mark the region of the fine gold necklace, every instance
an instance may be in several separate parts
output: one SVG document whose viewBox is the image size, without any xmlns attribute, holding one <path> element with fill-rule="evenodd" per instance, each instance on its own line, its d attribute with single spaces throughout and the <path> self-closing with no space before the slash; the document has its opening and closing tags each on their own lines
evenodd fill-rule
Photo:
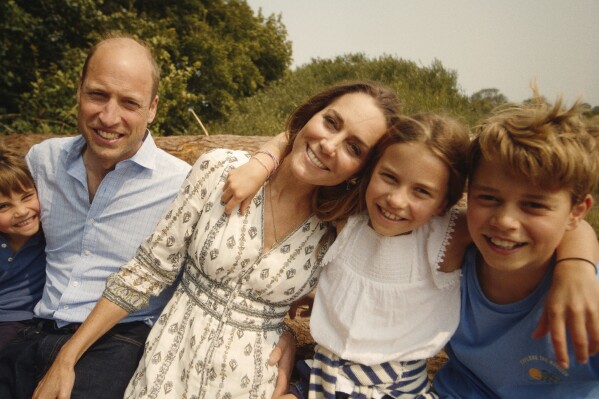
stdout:
<svg viewBox="0 0 599 399">
<path fill-rule="evenodd" d="M 271 183 L 269 183 L 267 187 L 269 192 L 270 206 L 271 215 L 272 221 L 272 225 L 274 234 L 274 238 L 275 244 L 279 245 L 279 242 L 277 238 L 277 233 L 275 220 L 274 211 L 274 203 L 272 197 L 272 192 Z"/>
</svg>

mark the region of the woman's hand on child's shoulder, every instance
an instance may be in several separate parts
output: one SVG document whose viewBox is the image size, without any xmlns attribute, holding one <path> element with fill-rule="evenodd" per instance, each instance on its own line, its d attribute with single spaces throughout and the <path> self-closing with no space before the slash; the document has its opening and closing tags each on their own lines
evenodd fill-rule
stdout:
<svg viewBox="0 0 599 399">
<path fill-rule="evenodd" d="M 590 265 L 570 265 L 561 261 L 555 268 L 553 278 L 554 283 L 548 293 L 543 314 L 536 329 L 533 333 L 533 338 L 540 338 L 550 333 L 557 361 L 563 368 L 568 368 L 570 363 L 567 344 L 567 336 L 570 336 L 578 363 L 585 364 L 590 356 L 599 353 L 599 282 L 597 282 L 594 270 Z"/>
<path fill-rule="evenodd" d="M 253 198 L 267 179 L 267 171 L 259 165 L 254 165 L 255 159 L 251 158 L 248 162 L 230 171 L 228 175 L 222 192 L 221 199 L 225 204 L 225 213 L 230 215 L 235 208 L 239 205 L 239 213 L 244 214 L 248 209 Z"/>
<path fill-rule="evenodd" d="M 554 267 L 552 285 L 548 293 L 542 317 L 533 333 L 533 338 L 540 338 L 550 333 L 557 361 L 564 369 L 569 366 L 568 346 L 567 336 L 569 336 L 574 348 L 578 363 L 587 363 L 589 356 L 599 353 L 599 284 L 593 263 L 599 259 L 599 244 L 594 230 L 586 221 L 582 221 L 576 228 L 567 232 L 557 249 L 557 259 L 561 260 Z"/>
</svg>

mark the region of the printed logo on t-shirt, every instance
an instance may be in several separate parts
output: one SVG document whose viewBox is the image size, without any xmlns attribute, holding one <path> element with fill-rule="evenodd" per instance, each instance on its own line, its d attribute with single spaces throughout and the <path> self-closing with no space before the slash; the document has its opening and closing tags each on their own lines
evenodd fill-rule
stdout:
<svg viewBox="0 0 599 399">
<path fill-rule="evenodd" d="M 533 382 L 552 384 L 559 383 L 561 379 L 568 376 L 568 371 L 558 365 L 555 361 L 544 356 L 534 355 L 530 355 L 521 359 L 520 363 L 527 371 L 528 376 L 532 383 Z"/>
</svg>

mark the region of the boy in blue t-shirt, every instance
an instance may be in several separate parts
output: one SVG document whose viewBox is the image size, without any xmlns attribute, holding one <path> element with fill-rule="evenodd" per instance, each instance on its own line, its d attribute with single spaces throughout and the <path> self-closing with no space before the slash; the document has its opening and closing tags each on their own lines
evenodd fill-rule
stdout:
<svg viewBox="0 0 599 399">
<path fill-rule="evenodd" d="M 44 236 L 40 228 L 40 206 L 32 177 L 23 158 L 4 148 L 0 148 L 0 350 L 15 337 L 19 330 L 25 326 L 24 322 L 33 319 L 33 307 L 40 300 L 45 280 L 45 270 L 46 264 Z"/>
<path fill-rule="evenodd" d="M 533 339 L 532 335 L 543 311 L 544 300 L 550 287 L 555 265 L 565 259 L 556 259 L 555 250 L 565 233 L 577 225 L 586 215 L 593 203 L 591 193 L 596 189 L 599 178 L 599 151 L 596 133 L 583 124 L 578 104 L 565 111 L 559 99 L 553 107 L 537 101 L 528 105 L 504 109 L 485 121 L 471 144 L 467 220 L 475 247 L 470 248 L 462 264 L 463 273 L 460 324 L 446 349 L 450 359 L 435 377 L 434 388 L 441 398 L 599 398 L 599 356 L 592 356 L 588 361 L 567 366 L 558 364 L 550 338 Z M 576 267 L 592 269 L 599 258 L 597 253 L 593 259 L 568 258 Z M 574 357 L 572 337 L 568 337 L 568 355 Z"/>
</svg>

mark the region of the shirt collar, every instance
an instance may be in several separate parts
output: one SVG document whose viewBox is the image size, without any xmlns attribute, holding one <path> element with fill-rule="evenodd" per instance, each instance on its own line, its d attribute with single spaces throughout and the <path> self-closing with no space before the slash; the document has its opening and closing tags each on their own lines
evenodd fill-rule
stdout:
<svg viewBox="0 0 599 399">
<path fill-rule="evenodd" d="M 146 128 L 146 133 L 142 145 L 136 153 L 130 158 L 126 160 L 122 161 L 117 164 L 116 168 L 118 168 L 120 164 L 125 164 L 131 162 L 135 163 L 146 169 L 154 170 L 156 166 L 156 155 L 157 147 L 151 135 L 150 131 Z"/>
<path fill-rule="evenodd" d="M 130 158 L 117 163 L 115 169 L 116 169 L 129 163 L 134 163 L 144 168 L 152 170 L 156 169 L 156 155 L 157 147 L 151 135 L 150 131 L 146 128 L 146 133 L 142 145 L 136 153 Z M 82 151 L 86 144 L 86 142 L 83 136 L 79 135 L 75 139 L 71 147 L 67 151 L 67 157 L 68 163 L 72 163 L 82 156 Z"/>
<path fill-rule="evenodd" d="M 44 242 L 44 235 L 42 230 L 40 227 L 40 229 L 37 233 L 30 237 L 27 241 L 22 247 L 19 252 L 28 247 L 37 245 Z M 0 235 L 0 244 L 7 244 L 8 246 L 8 242 L 6 239 L 3 235 Z"/>
</svg>

